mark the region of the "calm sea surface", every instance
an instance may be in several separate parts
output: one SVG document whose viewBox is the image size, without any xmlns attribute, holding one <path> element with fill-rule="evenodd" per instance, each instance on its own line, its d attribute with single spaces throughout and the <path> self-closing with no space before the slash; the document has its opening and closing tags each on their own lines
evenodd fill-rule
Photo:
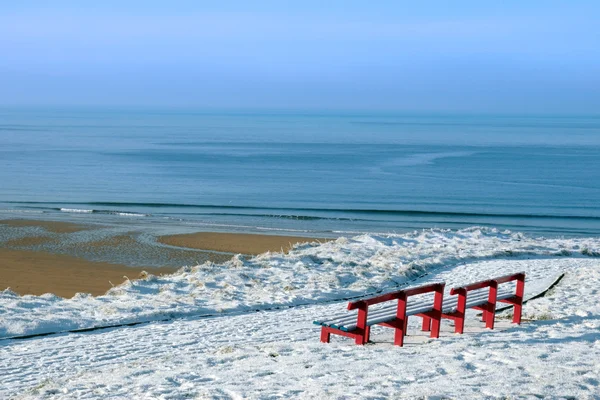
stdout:
<svg viewBox="0 0 600 400">
<path fill-rule="evenodd" d="M 600 235 L 600 117 L 473 116 L 465 115 L 416 115 L 379 113 L 226 112 L 77 109 L 0 109 L 0 218 L 41 218 L 110 221 L 160 227 L 184 226 L 200 230 L 299 233 L 321 237 L 361 232 L 397 232 L 434 227 L 457 228 L 479 225 L 546 235 Z"/>
</svg>

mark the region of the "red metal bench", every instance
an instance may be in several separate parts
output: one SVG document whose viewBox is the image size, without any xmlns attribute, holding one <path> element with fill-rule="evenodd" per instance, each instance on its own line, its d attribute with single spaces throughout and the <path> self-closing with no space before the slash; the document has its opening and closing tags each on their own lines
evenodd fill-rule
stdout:
<svg viewBox="0 0 600 400">
<path fill-rule="evenodd" d="M 463 333 L 466 310 L 471 308 L 483 311 L 483 320 L 488 328 L 493 329 L 497 301 L 514 305 L 513 323 L 520 324 L 521 320 L 525 278 L 525 273 L 519 273 L 491 279 L 453 288 L 450 292 L 451 297 L 444 301 L 443 294 L 445 283 L 441 282 L 398 291 L 349 303 L 348 310 L 358 310 L 357 314 L 344 313 L 335 315 L 326 320 L 314 321 L 314 323 L 321 326 L 321 342 L 329 343 L 331 333 L 356 339 L 355 343 L 360 345 L 368 343 L 372 324 L 395 328 L 394 344 L 402 347 L 407 328 L 408 316 L 419 316 L 423 318 L 422 331 L 431 331 L 430 337 L 439 337 L 440 324 L 441 318 L 451 319 L 455 321 L 455 333 Z M 409 303 L 408 297 L 434 292 L 434 300 L 422 299 Z M 397 299 L 397 304 L 392 304 L 370 311 L 369 306 Z M 508 288 L 499 288 L 499 284 L 517 281 L 514 293 Z"/>
<path fill-rule="evenodd" d="M 464 328 L 465 310 L 471 308 L 483 311 L 482 319 L 486 324 L 486 328 L 494 329 L 496 305 L 499 302 L 508 303 L 514 305 L 513 323 L 520 324 L 521 320 L 525 278 L 525 273 L 521 272 L 488 280 L 482 281 L 451 289 L 450 295 L 457 295 L 455 298 L 446 299 L 445 306 L 442 314 L 442 318 L 451 319 L 455 321 L 455 332 L 463 334 Z M 505 283 L 511 282 L 516 280 L 516 285 L 514 294 L 509 288 L 499 290 L 499 285 Z M 423 325 L 423 330 L 428 330 L 429 325 L 425 319 Z M 480 290 L 488 287 L 490 291 Z M 478 292 L 470 294 L 473 290 Z"/>
<path fill-rule="evenodd" d="M 407 328 L 408 317 L 413 315 L 422 317 L 428 320 L 431 327 L 431 337 L 439 338 L 440 323 L 443 304 L 443 294 L 445 283 L 436 283 L 407 289 L 349 303 L 348 310 L 358 309 L 357 315 L 342 314 L 323 321 L 314 321 L 315 324 L 321 325 L 321 342 L 329 343 L 331 334 L 334 334 L 354 338 L 356 344 L 363 345 L 369 341 L 370 331 L 370 325 L 381 325 L 395 329 L 394 344 L 402 347 Z M 434 292 L 434 300 L 423 300 L 408 304 L 408 297 Z M 397 299 L 397 306 L 393 305 L 376 310 L 369 315 L 369 306 Z"/>
</svg>

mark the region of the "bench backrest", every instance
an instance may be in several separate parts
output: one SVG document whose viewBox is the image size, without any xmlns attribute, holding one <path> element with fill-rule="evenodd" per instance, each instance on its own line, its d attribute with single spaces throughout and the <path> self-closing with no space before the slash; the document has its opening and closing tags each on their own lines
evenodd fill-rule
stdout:
<svg viewBox="0 0 600 400">
<path fill-rule="evenodd" d="M 382 295 L 360 300 L 353 302 L 349 302 L 348 306 L 348 310 L 358 309 L 372 305 L 384 302 L 398 299 L 402 299 L 406 300 L 407 297 L 430 292 L 434 292 L 442 294 L 445 286 L 445 282 L 438 282 L 440 283 L 435 283 L 417 287 L 400 290 Z"/>
<path fill-rule="evenodd" d="M 469 291 L 480 289 L 487 287 L 496 288 L 499 284 L 513 281 L 517 280 L 516 294 L 522 296 L 524 288 L 525 276 L 525 272 L 523 272 L 513 274 L 477 282 L 462 286 L 453 288 L 451 289 L 450 294 L 453 295 L 461 293 L 465 293 Z"/>
</svg>

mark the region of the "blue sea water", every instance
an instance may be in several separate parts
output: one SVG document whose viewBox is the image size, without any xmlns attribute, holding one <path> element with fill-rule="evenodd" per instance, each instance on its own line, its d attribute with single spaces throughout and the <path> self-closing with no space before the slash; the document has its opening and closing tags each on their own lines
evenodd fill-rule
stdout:
<svg viewBox="0 0 600 400">
<path fill-rule="evenodd" d="M 375 112 L 328 112 L 145 110 L 0 108 L 0 218 L 37 217 L 102 221 L 162 227 L 188 227 L 195 230 L 288 233 L 327 236 L 365 232 L 400 232 L 431 228 L 460 228 L 479 225 L 546 235 L 600 235 L 600 116 L 533 116 L 410 114 Z"/>
</svg>

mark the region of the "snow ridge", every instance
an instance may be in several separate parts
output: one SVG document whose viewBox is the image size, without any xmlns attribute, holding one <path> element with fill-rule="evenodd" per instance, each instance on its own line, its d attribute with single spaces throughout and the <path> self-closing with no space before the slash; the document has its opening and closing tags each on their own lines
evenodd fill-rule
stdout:
<svg viewBox="0 0 600 400">
<path fill-rule="evenodd" d="M 8 289 L 0 293 L 0 337 L 8 337 L 165 319 L 185 316 L 250 311 L 280 306 L 291 306 L 343 299 L 395 287 L 439 268 L 481 260 L 509 258 L 572 257 L 600 257 L 600 240 L 595 238 L 559 239 L 530 238 L 520 233 L 477 227 L 457 231 L 436 229 L 400 235 L 363 235 L 350 238 L 343 237 L 331 242 L 298 245 L 288 253 L 267 253 L 248 259 L 238 255 L 228 262 L 221 264 L 208 263 L 192 267 L 184 267 L 174 274 L 160 277 L 148 274 L 109 290 L 104 296 L 95 297 L 81 293 L 70 299 L 65 299 L 49 294 L 38 296 L 20 296 Z"/>
</svg>

